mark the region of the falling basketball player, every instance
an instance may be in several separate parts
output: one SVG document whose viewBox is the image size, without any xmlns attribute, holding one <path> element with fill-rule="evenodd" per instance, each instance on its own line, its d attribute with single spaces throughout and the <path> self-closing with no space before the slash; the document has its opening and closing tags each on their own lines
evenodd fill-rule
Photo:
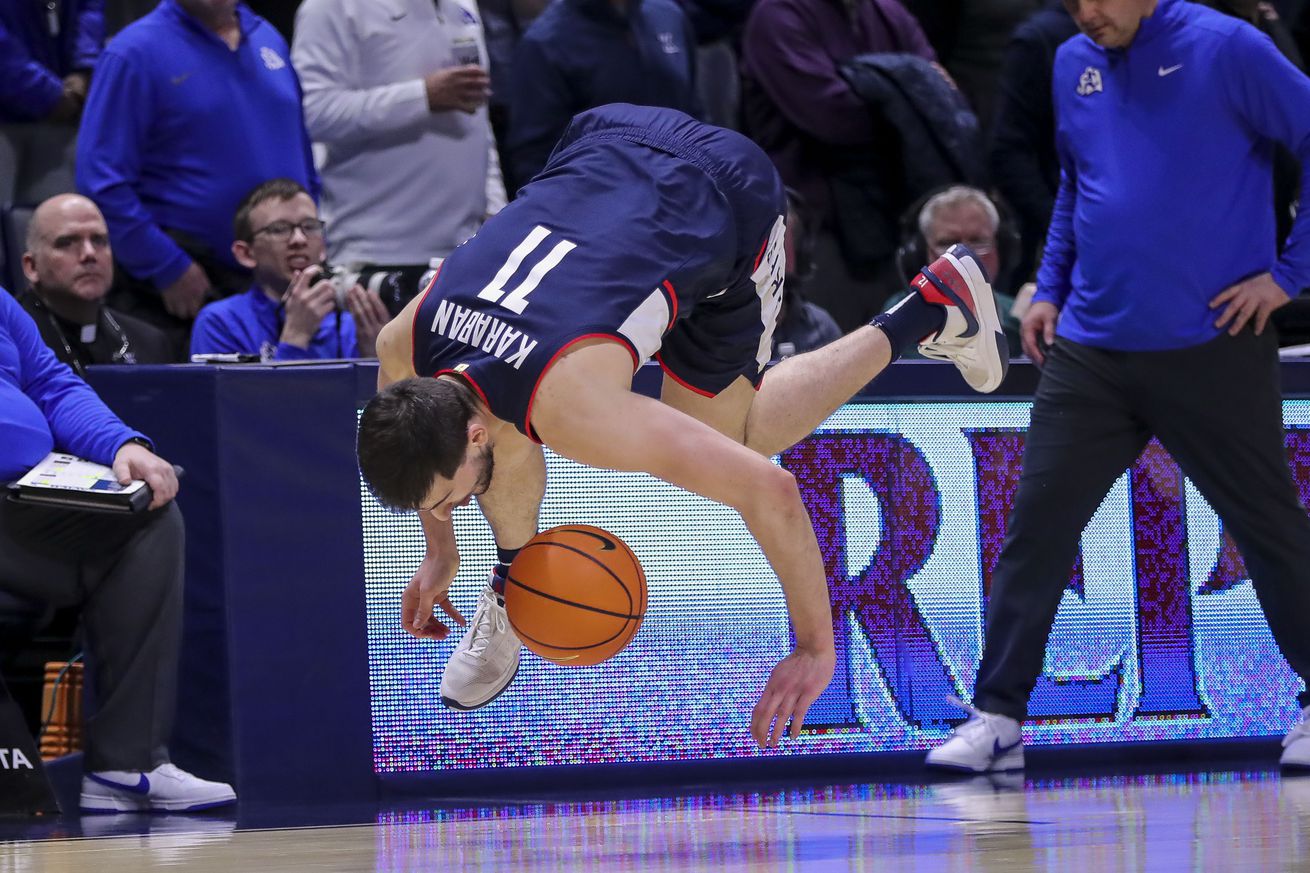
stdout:
<svg viewBox="0 0 1310 873">
<path fill-rule="evenodd" d="M 782 361 L 765 375 L 784 277 L 784 189 L 763 151 L 739 134 L 699 123 L 676 111 L 613 104 L 575 117 L 546 167 L 516 199 L 446 260 L 433 284 L 380 333 L 380 390 L 361 414 L 358 445 L 361 472 L 380 503 L 419 511 L 428 553 L 403 594 L 402 621 L 411 635 L 440 639 L 450 632 L 433 610 L 466 624 L 446 596 L 459 562 L 450 513 L 475 497 L 495 536 L 499 562 L 471 623 L 444 671 L 440 692 L 445 704 L 467 710 L 490 703 L 516 675 L 521 650 L 500 600 L 506 565 L 536 532 L 546 476 L 542 445 L 583 464 L 619 471 L 642 471 L 738 510 L 781 583 L 796 640 L 794 651 L 774 667 L 752 716 L 751 733 L 761 746 L 776 746 L 787 729 L 798 737 L 806 711 L 830 681 L 836 666 L 830 601 L 817 541 L 793 477 L 769 458 L 804 438 L 914 342 L 926 356 L 952 361 L 975 390 L 992 391 L 1005 375 L 1008 359 L 986 275 L 970 251 L 959 245 L 916 276 L 913 293 L 901 305 L 827 347 Z M 631 391 L 634 369 L 653 355 L 666 373 L 660 401 Z"/>
</svg>

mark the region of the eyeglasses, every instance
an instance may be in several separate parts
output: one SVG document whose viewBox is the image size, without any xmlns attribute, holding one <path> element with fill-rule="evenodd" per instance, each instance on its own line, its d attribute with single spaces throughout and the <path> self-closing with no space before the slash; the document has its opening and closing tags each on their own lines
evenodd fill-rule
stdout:
<svg viewBox="0 0 1310 873">
<path fill-rule="evenodd" d="M 297 223 L 286 221 L 277 221 L 252 232 L 251 238 L 261 235 L 267 235 L 272 239 L 279 242 L 289 241 L 295 230 L 299 229 L 306 238 L 314 238 L 321 237 L 324 233 L 326 223 L 317 219 L 307 219 Z"/>
<path fill-rule="evenodd" d="M 968 240 L 950 239 L 934 241 L 931 247 L 934 256 L 939 256 L 945 252 L 953 245 L 962 244 L 968 247 L 975 255 L 984 256 L 993 252 L 996 248 L 995 239 L 987 239 Z"/>
</svg>

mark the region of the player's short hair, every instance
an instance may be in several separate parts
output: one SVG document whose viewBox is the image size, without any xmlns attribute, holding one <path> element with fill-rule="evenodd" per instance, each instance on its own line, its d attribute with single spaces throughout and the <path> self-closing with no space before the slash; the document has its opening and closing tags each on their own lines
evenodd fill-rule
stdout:
<svg viewBox="0 0 1310 873">
<path fill-rule="evenodd" d="M 450 480 L 464 461 L 468 442 L 468 423 L 477 409 L 477 400 L 471 389 L 461 381 L 421 377 L 401 380 L 383 389 L 367 403 L 360 418 L 357 447 L 360 470 L 370 491 L 380 503 L 395 510 L 420 509 L 437 476 Z"/>
<path fill-rule="evenodd" d="M 234 230 L 234 239 L 248 242 L 252 240 L 254 231 L 250 216 L 254 208 L 269 200 L 288 201 L 300 194 L 310 196 L 308 191 L 296 181 L 286 178 L 274 178 L 257 186 L 246 195 L 238 206 L 233 222 Z"/>
</svg>

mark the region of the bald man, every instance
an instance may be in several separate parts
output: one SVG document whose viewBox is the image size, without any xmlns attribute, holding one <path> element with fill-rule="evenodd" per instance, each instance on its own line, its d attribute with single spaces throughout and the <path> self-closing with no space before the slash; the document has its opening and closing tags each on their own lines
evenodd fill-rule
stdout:
<svg viewBox="0 0 1310 873">
<path fill-rule="evenodd" d="M 165 333 L 145 322 L 111 309 L 103 304 L 113 280 L 113 260 L 106 223 L 100 211 L 90 199 L 76 194 L 61 194 L 47 200 L 38 207 L 29 226 L 21 268 L 31 288 L 19 297 L 19 301 L 38 326 L 42 339 L 58 358 L 82 375 L 90 364 L 172 363 L 181 360 L 180 353 Z"/>
</svg>

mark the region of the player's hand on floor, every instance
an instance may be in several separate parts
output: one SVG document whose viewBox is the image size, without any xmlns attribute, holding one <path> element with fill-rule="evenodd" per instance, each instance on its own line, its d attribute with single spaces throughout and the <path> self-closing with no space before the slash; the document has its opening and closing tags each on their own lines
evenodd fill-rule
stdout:
<svg viewBox="0 0 1310 873">
<path fill-rule="evenodd" d="M 753 710 L 751 728 L 753 737 L 762 748 L 777 747 L 790 722 L 790 735 L 793 739 L 799 736 L 806 712 L 831 681 L 835 666 L 835 652 L 831 650 L 819 652 L 799 648 L 774 667 L 759 702 Z"/>
<path fill-rule="evenodd" d="M 450 627 L 434 615 L 434 609 L 439 607 L 449 619 L 460 625 L 467 625 L 467 621 L 448 599 L 447 592 L 458 567 L 458 559 L 448 561 L 436 556 L 428 555 L 423 561 L 408 584 L 402 596 L 401 618 L 404 629 L 417 638 L 443 639 L 450 634 Z"/>
</svg>

